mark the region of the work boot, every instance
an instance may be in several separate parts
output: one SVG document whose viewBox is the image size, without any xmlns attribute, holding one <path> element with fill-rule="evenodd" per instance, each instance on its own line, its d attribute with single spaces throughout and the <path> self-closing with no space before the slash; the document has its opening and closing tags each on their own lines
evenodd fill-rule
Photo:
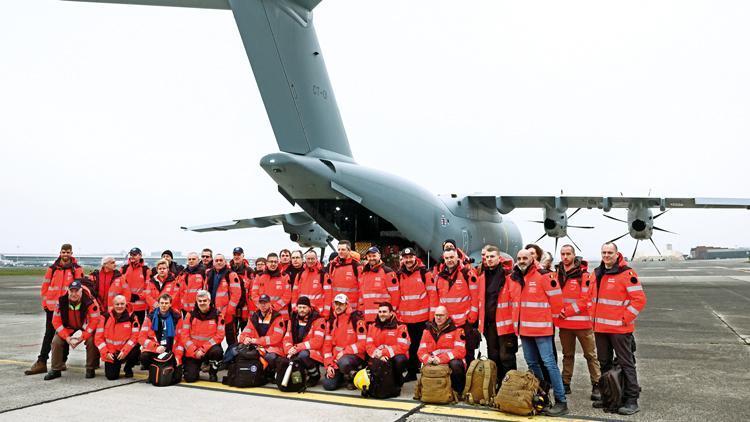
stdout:
<svg viewBox="0 0 750 422">
<path fill-rule="evenodd" d="M 566 395 L 568 395 L 572 394 L 572 393 L 571 389 L 570 384 L 563 384 L 564 387 L 564 391 Z"/>
<path fill-rule="evenodd" d="M 200 372 L 208 372 L 209 368 L 209 363 L 207 362 L 203 362 L 201 365 Z"/>
<path fill-rule="evenodd" d="M 209 381 L 212 382 L 218 382 L 217 372 L 215 369 L 211 368 L 210 367 L 208 371 L 209 375 Z"/>
<path fill-rule="evenodd" d="M 61 371 L 57 370 L 51 370 L 44 376 L 44 380 L 52 380 L 61 377 Z"/>
<path fill-rule="evenodd" d="M 132 367 L 128 366 L 125 366 L 124 369 L 124 377 L 127 378 L 132 378 L 134 375 Z"/>
<path fill-rule="evenodd" d="M 95 371 L 92 367 L 92 369 L 88 369 L 88 367 L 85 371 L 85 378 L 90 379 L 95 377 Z"/>
<path fill-rule="evenodd" d="M 404 379 L 404 382 L 408 382 L 415 381 L 418 379 L 417 374 L 413 372 L 409 372 Z"/>
<path fill-rule="evenodd" d="M 46 373 L 47 371 L 47 366 L 46 361 L 38 360 L 27 370 L 23 372 L 26 375 L 33 375 L 37 374 Z"/>
<path fill-rule="evenodd" d="M 593 385 L 592 383 L 592 389 L 590 399 L 593 401 L 600 401 L 601 399 L 601 393 L 599 389 L 598 383 L 594 383 Z"/>
<path fill-rule="evenodd" d="M 639 407 L 636 400 L 627 400 L 625 404 L 626 405 L 624 405 L 618 409 L 617 413 L 623 415 L 632 415 L 640 411 Z"/>
<path fill-rule="evenodd" d="M 604 404 L 602 400 L 595 400 L 597 401 L 593 401 L 592 406 L 593 408 L 600 409 L 604 408 Z"/>
<path fill-rule="evenodd" d="M 561 402 L 557 401 L 553 406 L 546 410 L 545 415 L 554 417 L 559 416 L 565 415 L 569 413 L 569 410 L 566 402 Z"/>
</svg>

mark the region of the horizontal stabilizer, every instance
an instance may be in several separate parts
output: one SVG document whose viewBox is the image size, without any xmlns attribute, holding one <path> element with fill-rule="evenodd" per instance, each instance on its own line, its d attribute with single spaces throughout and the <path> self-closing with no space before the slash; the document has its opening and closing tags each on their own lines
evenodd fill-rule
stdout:
<svg viewBox="0 0 750 422">
<path fill-rule="evenodd" d="M 284 225 L 288 224 L 295 225 L 299 225 L 313 222 L 313 220 L 306 212 L 299 212 L 295 213 L 283 214 L 252 218 L 231 220 L 231 221 L 187 227 L 180 227 L 184 230 L 199 232 L 222 231 L 249 228 L 263 228 L 275 225 Z"/>
<path fill-rule="evenodd" d="M 69 1 L 90 2 L 101 3 L 127 4 L 136 5 L 161 6 L 198 8 L 213 9 L 231 9 L 228 0 L 66 0 Z"/>
</svg>

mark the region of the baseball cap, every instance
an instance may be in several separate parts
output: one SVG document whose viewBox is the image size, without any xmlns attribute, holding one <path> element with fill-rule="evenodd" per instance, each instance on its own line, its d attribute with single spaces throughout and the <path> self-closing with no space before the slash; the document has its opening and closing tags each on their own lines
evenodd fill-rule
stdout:
<svg viewBox="0 0 750 422">
<path fill-rule="evenodd" d="M 262 294 L 259 298 L 258 301 L 261 302 L 270 302 L 270 296 L 266 294 Z"/>
<path fill-rule="evenodd" d="M 402 256 L 409 255 L 416 255 L 414 249 L 408 247 L 404 249 L 403 249 L 401 253 Z"/>
<path fill-rule="evenodd" d="M 244 251 L 242 247 L 235 247 L 233 250 L 233 254 L 244 254 Z"/>
<path fill-rule="evenodd" d="M 380 251 L 378 247 L 374 246 L 371 246 L 366 252 L 366 254 L 372 253 L 376 253 L 380 254 Z"/>
<path fill-rule="evenodd" d="M 78 279 L 76 279 L 69 284 L 68 289 L 80 289 L 82 288 L 82 284 L 80 280 Z"/>
<path fill-rule="evenodd" d="M 142 252 L 140 248 L 136 247 L 133 247 L 129 252 L 130 255 L 142 255 Z"/>
<path fill-rule="evenodd" d="M 348 297 L 344 294 L 339 294 L 335 296 L 334 301 L 335 302 L 341 303 L 344 304 L 348 303 Z"/>
</svg>

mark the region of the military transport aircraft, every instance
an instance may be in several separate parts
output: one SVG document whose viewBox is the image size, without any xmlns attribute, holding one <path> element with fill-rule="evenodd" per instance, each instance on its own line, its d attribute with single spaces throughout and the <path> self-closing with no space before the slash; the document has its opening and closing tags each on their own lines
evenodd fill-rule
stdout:
<svg viewBox="0 0 750 422">
<path fill-rule="evenodd" d="M 265 155 L 259 164 L 278 185 L 278 191 L 292 204 L 303 208 L 303 212 L 255 218 L 184 228 L 196 231 L 227 230 L 280 224 L 300 245 L 324 247 L 335 238 L 387 246 L 417 245 L 429 257 L 441 253 L 444 239 L 455 239 L 459 247 L 476 259 L 484 244 L 495 244 L 512 257 L 523 245 L 520 233 L 516 225 L 504 216 L 517 208 L 539 208 L 543 210 L 544 235 L 558 239 L 568 237 L 568 220 L 581 209 L 602 209 L 605 213 L 614 208 L 627 208 L 627 220 L 614 219 L 627 223 L 628 234 L 638 241 L 652 240 L 653 231 L 667 231 L 654 225 L 654 220 L 671 208 L 750 208 L 750 199 L 569 196 L 510 196 L 483 194 L 438 196 L 408 180 L 379 170 L 358 165 L 352 154 L 314 29 L 312 11 L 322 0 L 81 0 L 94 2 L 189 7 L 232 10 L 280 151 Z M 657 208 L 662 212 L 654 216 L 652 209 Z"/>
</svg>

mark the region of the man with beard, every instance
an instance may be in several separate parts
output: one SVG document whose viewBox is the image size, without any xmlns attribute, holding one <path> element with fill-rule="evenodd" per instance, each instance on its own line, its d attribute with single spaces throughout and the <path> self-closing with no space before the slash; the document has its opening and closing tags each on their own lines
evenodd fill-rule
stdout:
<svg viewBox="0 0 750 422">
<path fill-rule="evenodd" d="M 231 263 L 231 270 L 237 274 L 239 278 L 240 295 L 238 299 L 237 312 L 235 320 L 236 328 L 236 332 L 241 332 L 246 325 L 249 315 L 257 309 L 253 302 L 246 299 L 251 289 L 254 273 L 248 262 L 244 256 L 244 251 L 242 247 L 235 247 L 233 250 L 233 257 Z"/>
<path fill-rule="evenodd" d="M 328 331 L 325 339 L 324 350 L 324 361 L 326 369 L 326 376 L 323 381 L 324 390 L 332 391 L 338 389 L 343 383 L 347 383 L 347 388 L 354 389 L 352 381 L 356 372 L 364 363 L 366 343 L 366 332 L 367 328 L 360 312 L 352 310 L 348 304 L 348 297 L 342 293 L 334 298 L 334 310 L 328 321 Z"/>
<path fill-rule="evenodd" d="M 550 383 L 554 391 L 555 404 L 544 412 L 550 416 L 559 416 L 569 413 L 561 376 L 555 357 L 552 345 L 554 341 L 553 314 L 559 314 L 562 304 L 562 293 L 554 275 L 541 275 L 528 249 L 523 249 L 518 252 L 516 265 L 510 278 L 515 283 L 520 286 L 520 292 L 513 301 L 518 303 L 513 312 L 513 322 L 517 321 L 516 334 L 520 336 L 525 359 L 529 368 L 541 382 Z M 542 364 L 547 368 L 549 379 L 542 371 Z"/>
<path fill-rule="evenodd" d="M 287 321 L 283 318 L 279 312 L 273 310 L 270 301 L 270 297 L 264 294 L 260 296 L 258 309 L 250 317 L 248 323 L 240 335 L 239 339 L 239 343 L 247 345 L 255 345 L 259 350 L 265 354 L 264 357 L 268 364 L 267 369 L 267 376 L 275 375 L 277 360 L 280 356 L 284 356 L 283 343 L 283 339 L 286 332 Z"/>
<path fill-rule="evenodd" d="M 601 396 L 598 386 L 598 382 L 601 375 L 599 362 L 596 353 L 596 346 L 592 323 L 589 310 L 592 288 L 586 262 L 575 256 L 575 251 L 572 245 L 566 244 L 560 249 L 561 261 L 557 268 L 556 277 L 562 290 L 563 300 L 563 307 L 559 314 L 559 318 L 555 319 L 555 324 L 559 329 L 559 335 L 563 356 L 563 366 L 562 377 L 566 395 L 571 393 L 570 385 L 573 373 L 575 360 L 576 338 L 581 345 L 588 367 L 592 387 L 591 400 L 601 400 Z"/>
<path fill-rule="evenodd" d="M 110 287 L 110 299 L 117 295 L 123 295 L 132 305 L 133 313 L 137 316 L 140 321 L 145 319 L 145 314 L 148 308 L 148 304 L 146 303 L 144 290 L 148 281 L 151 277 L 151 270 L 145 265 L 140 248 L 135 247 L 130 250 L 128 263 L 121 268 L 122 277 Z M 109 307 L 112 308 L 112 303 L 108 303 Z"/>
<path fill-rule="evenodd" d="M 205 269 L 196 252 L 190 252 L 187 257 L 187 266 L 179 277 L 183 286 L 183 290 L 181 300 L 181 310 L 184 314 L 193 310 L 195 305 L 196 294 L 200 290 L 206 289 Z"/>
<path fill-rule="evenodd" d="M 238 276 L 227 264 L 225 257 L 221 254 L 217 254 L 213 260 L 214 267 L 206 271 L 206 282 L 207 290 L 211 295 L 211 302 L 217 309 L 221 313 L 226 324 L 225 331 L 225 335 L 228 346 L 231 346 L 237 343 L 237 331 L 234 322 L 240 295 L 240 280 Z"/>
<path fill-rule="evenodd" d="M 337 246 L 338 256 L 329 262 L 328 269 L 328 273 L 331 280 L 332 293 L 335 297 L 340 294 L 344 294 L 348 297 L 348 302 L 351 308 L 356 310 L 359 302 L 359 275 L 361 271 L 359 260 L 352 257 L 351 243 L 346 240 L 341 240 Z"/>
<path fill-rule="evenodd" d="M 75 280 L 83 277 L 83 270 L 72 256 L 73 252 L 71 244 L 62 244 L 59 256 L 47 270 L 41 288 L 41 302 L 46 315 L 45 331 L 40 352 L 36 361 L 29 370 L 24 371 L 25 375 L 47 373 L 47 362 L 51 349 L 53 339 L 55 335 L 55 330 L 52 323 L 54 312 L 61 297 L 66 294 L 67 286 Z M 68 347 L 64 345 L 63 361 L 67 360 Z M 66 370 L 64 361 L 60 370 Z"/>
<path fill-rule="evenodd" d="M 259 307 L 259 299 L 264 293 L 270 297 L 273 309 L 281 314 L 287 319 L 289 316 L 288 306 L 291 300 L 291 283 L 287 275 L 282 273 L 279 268 L 279 256 L 275 253 L 269 253 L 266 259 L 266 270 L 260 275 L 255 277 L 253 281 L 251 293 L 251 300 Z"/>
<path fill-rule="evenodd" d="M 389 362 L 392 366 L 396 384 L 400 386 L 404 384 L 403 373 L 407 369 L 409 348 L 410 341 L 406 325 L 399 323 L 394 312 L 394 308 L 390 302 L 382 302 L 378 304 L 377 313 L 377 319 L 368 327 L 366 342 L 366 351 L 370 359 L 379 359 L 385 362 Z"/>
<path fill-rule="evenodd" d="M 373 246 L 368 249 L 366 255 L 367 263 L 363 268 L 359 278 L 359 304 L 358 309 L 362 311 L 364 315 L 365 321 L 369 323 L 375 321 L 378 314 L 379 303 L 384 302 L 389 302 L 393 309 L 397 309 L 400 302 L 400 297 L 398 279 L 394 271 L 388 267 L 382 262 L 380 251 L 377 247 Z"/>
<path fill-rule="evenodd" d="M 306 297 L 301 297 L 297 304 L 296 311 L 292 313 L 283 342 L 286 356 L 285 360 L 280 359 L 278 365 L 286 366 L 290 360 L 297 360 L 307 372 L 308 376 L 307 383 L 308 387 L 314 386 L 320 378 L 319 364 L 324 364 L 323 350 L 326 328 L 326 322 L 311 305 L 310 300 Z"/>
<path fill-rule="evenodd" d="M 202 290 L 197 293 L 195 309 L 186 315 L 182 325 L 182 335 L 180 339 L 180 346 L 185 350 L 184 367 L 184 378 L 187 383 L 198 381 L 201 363 L 208 363 L 209 381 L 218 382 L 217 371 L 219 363 L 223 358 L 223 352 L 221 344 L 224 339 L 225 329 L 224 318 L 211 301 L 211 295 L 208 291 Z"/>
<path fill-rule="evenodd" d="M 434 289 L 433 277 L 416 254 L 415 249 L 407 247 L 402 250 L 401 255 L 402 263 L 398 272 L 400 292 L 400 301 L 398 313 L 399 320 L 406 324 L 410 339 L 408 371 L 405 382 L 416 380 L 421 365 L 417 351 L 430 313 L 430 306 L 427 291 L 428 287 Z"/>
</svg>

